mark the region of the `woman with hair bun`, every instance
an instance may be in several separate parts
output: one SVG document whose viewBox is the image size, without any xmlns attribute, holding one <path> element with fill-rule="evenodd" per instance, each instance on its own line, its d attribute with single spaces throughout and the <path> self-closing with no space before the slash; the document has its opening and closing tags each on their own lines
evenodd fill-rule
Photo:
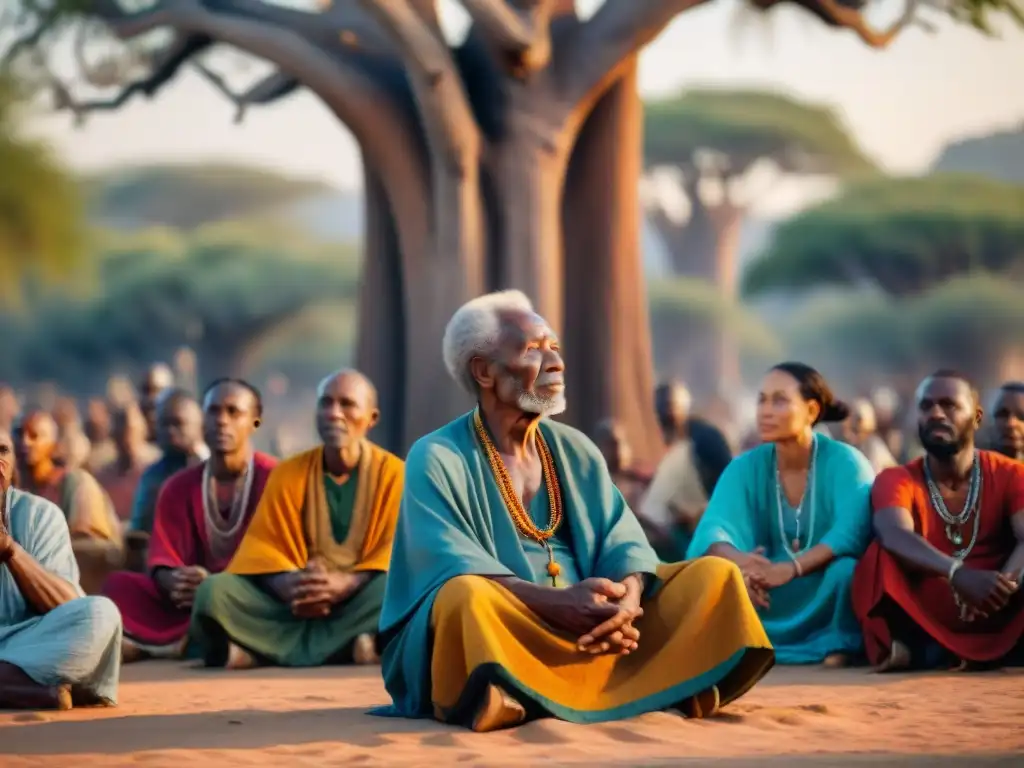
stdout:
<svg viewBox="0 0 1024 768">
<path fill-rule="evenodd" d="M 787 362 L 774 366 L 765 376 L 758 396 L 757 425 L 763 444 L 733 459 L 717 485 L 688 550 L 688 559 L 707 555 L 727 558 L 741 567 L 779 663 L 841 666 L 862 649 L 862 635 L 849 598 L 855 564 L 867 547 L 871 536 L 870 493 L 875 474 L 868 460 L 854 448 L 815 431 L 816 424 L 842 421 L 850 414 L 848 408 L 835 397 L 821 373 L 803 363 Z"/>
</svg>

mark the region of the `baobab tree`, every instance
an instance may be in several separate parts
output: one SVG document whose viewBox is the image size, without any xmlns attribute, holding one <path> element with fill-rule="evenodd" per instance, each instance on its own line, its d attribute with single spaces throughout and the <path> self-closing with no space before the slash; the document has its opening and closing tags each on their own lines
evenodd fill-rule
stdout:
<svg viewBox="0 0 1024 768">
<path fill-rule="evenodd" d="M 21 35 L 9 45 L 14 56 L 41 67 L 61 106 L 81 116 L 98 109 L 114 110 L 136 95 L 153 96 L 188 63 L 198 63 L 243 110 L 248 104 L 269 102 L 301 86 L 312 90 L 353 134 L 363 154 L 367 199 L 365 274 L 361 305 L 360 364 L 381 386 L 389 444 L 401 446 L 467 406 L 444 372 L 438 348 L 444 325 L 459 303 L 492 287 L 524 289 L 564 337 L 573 401 L 569 420 L 585 428 L 604 415 L 621 419 L 642 458 L 653 458 L 658 438 L 651 411 L 651 355 L 638 241 L 637 187 L 641 168 L 641 112 L 636 89 L 636 55 L 677 15 L 707 0 L 608 0 L 588 19 L 579 18 L 572 0 L 460 0 L 472 23 L 465 41 L 453 48 L 440 33 L 434 0 L 334 0 L 312 11 L 252 0 L 21 0 Z M 138 42 L 158 29 L 169 32 L 167 44 L 128 56 L 124 67 L 105 57 L 91 69 L 82 43 L 73 46 L 87 79 L 122 83 L 110 99 L 83 101 L 45 58 L 48 38 L 80 35 L 98 24 L 119 41 Z M 915 20 L 920 0 L 907 0 L 907 10 L 889 30 L 876 32 L 847 0 L 794 0 L 831 26 L 851 29 L 869 45 L 882 48 Z M 271 62 L 276 71 L 244 93 L 235 93 L 199 57 L 220 43 Z M 973 7 L 1005 9 L 1006 0 L 953 0 L 957 11 Z M 763 10 L 781 0 L 753 0 Z"/>
</svg>

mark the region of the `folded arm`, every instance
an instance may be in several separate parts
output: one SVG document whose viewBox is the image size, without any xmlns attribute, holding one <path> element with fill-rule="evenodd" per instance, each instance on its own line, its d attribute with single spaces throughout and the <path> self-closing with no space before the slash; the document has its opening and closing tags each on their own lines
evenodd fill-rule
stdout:
<svg viewBox="0 0 1024 768">
<path fill-rule="evenodd" d="M 911 511 L 900 507 L 889 507 L 878 510 L 874 516 L 874 528 L 882 547 L 906 566 L 919 573 L 944 577 L 948 574 L 955 559 L 940 551 L 915 531 L 914 522 Z"/>
<path fill-rule="evenodd" d="M 1002 572 L 1019 584 L 1024 580 L 1024 508 L 1014 514 L 1011 519 L 1012 528 L 1015 534 L 1016 546 L 1004 566 Z"/>
</svg>

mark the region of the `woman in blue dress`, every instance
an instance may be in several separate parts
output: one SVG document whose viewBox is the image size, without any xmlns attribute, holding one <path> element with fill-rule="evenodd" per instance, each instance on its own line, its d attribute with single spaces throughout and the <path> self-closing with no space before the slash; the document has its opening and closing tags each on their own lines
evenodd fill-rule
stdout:
<svg viewBox="0 0 1024 768">
<path fill-rule="evenodd" d="M 764 378 L 758 397 L 757 422 L 762 444 L 731 461 L 718 483 L 687 552 L 688 559 L 710 554 L 732 560 L 743 570 L 779 663 L 841 666 L 862 648 L 862 634 L 851 605 L 850 588 L 855 565 L 865 550 L 871 537 L 870 493 L 875 474 L 866 458 L 856 449 L 815 431 L 818 423 L 843 421 L 849 409 L 835 398 L 821 374 L 805 364 L 790 362 L 774 366 Z"/>
</svg>

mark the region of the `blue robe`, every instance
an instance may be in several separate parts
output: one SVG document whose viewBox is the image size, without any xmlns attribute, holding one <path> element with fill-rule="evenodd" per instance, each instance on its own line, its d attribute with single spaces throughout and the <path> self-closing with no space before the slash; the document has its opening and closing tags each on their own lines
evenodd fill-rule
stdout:
<svg viewBox="0 0 1024 768">
<path fill-rule="evenodd" d="M 100 702 L 115 704 L 117 699 L 120 665 L 122 626 L 120 614 L 114 603 L 104 597 L 80 596 L 40 616 L 27 604 L 7 566 L 0 564 L 0 660 L 18 667 L 37 683 L 47 686 L 72 685 L 73 691 Z M 64 515 L 57 506 L 39 497 L 12 488 L 7 491 L 7 507 L 4 511 L 12 539 L 43 568 L 73 584 L 81 595 L 78 569 Z"/>
<path fill-rule="evenodd" d="M 464 575 L 513 576 L 527 581 L 538 582 L 536 553 L 523 543 L 507 510 L 490 467 L 475 439 L 471 412 L 421 439 L 412 448 L 406 460 L 406 483 L 396 532 L 380 625 L 383 643 L 382 673 L 394 706 L 375 710 L 374 714 L 410 717 L 431 717 L 431 610 L 438 591 L 450 580 Z M 599 576 L 618 581 L 633 573 L 655 574 L 659 563 L 636 518 L 613 483 L 600 451 L 576 429 L 544 419 L 539 425 L 557 467 L 563 495 L 565 515 L 576 567 L 573 577 Z"/>
<path fill-rule="evenodd" d="M 868 546 L 871 536 L 870 494 L 875 474 L 868 460 L 855 448 L 819 434 L 814 477 L 813 533 L 810 529 L 811 509 L 802 511 L 802 550 L 821 544 L 830 547 L 836 558 L 823 569 L 796 579 L 770 593 L 771 608 L 758 610 L 780 664 L 818 663 L 831 653 L 856 653 L 862 649 L 862 634 L 851 605 L 850 589 L 855 565 Z M 704 556 L 713 544 L 726 543 L 747 554 L 762 546 L 771 562 L 787 562 L 791 558 L 782 544 L 795 538 L 795 512 L 783 496 L 783 530 L 780 530 L 775 477 L 775 445 L 763 444 L 735 458 L 722 475 L 688 549 L 687 558 Z"/>
</svg>

